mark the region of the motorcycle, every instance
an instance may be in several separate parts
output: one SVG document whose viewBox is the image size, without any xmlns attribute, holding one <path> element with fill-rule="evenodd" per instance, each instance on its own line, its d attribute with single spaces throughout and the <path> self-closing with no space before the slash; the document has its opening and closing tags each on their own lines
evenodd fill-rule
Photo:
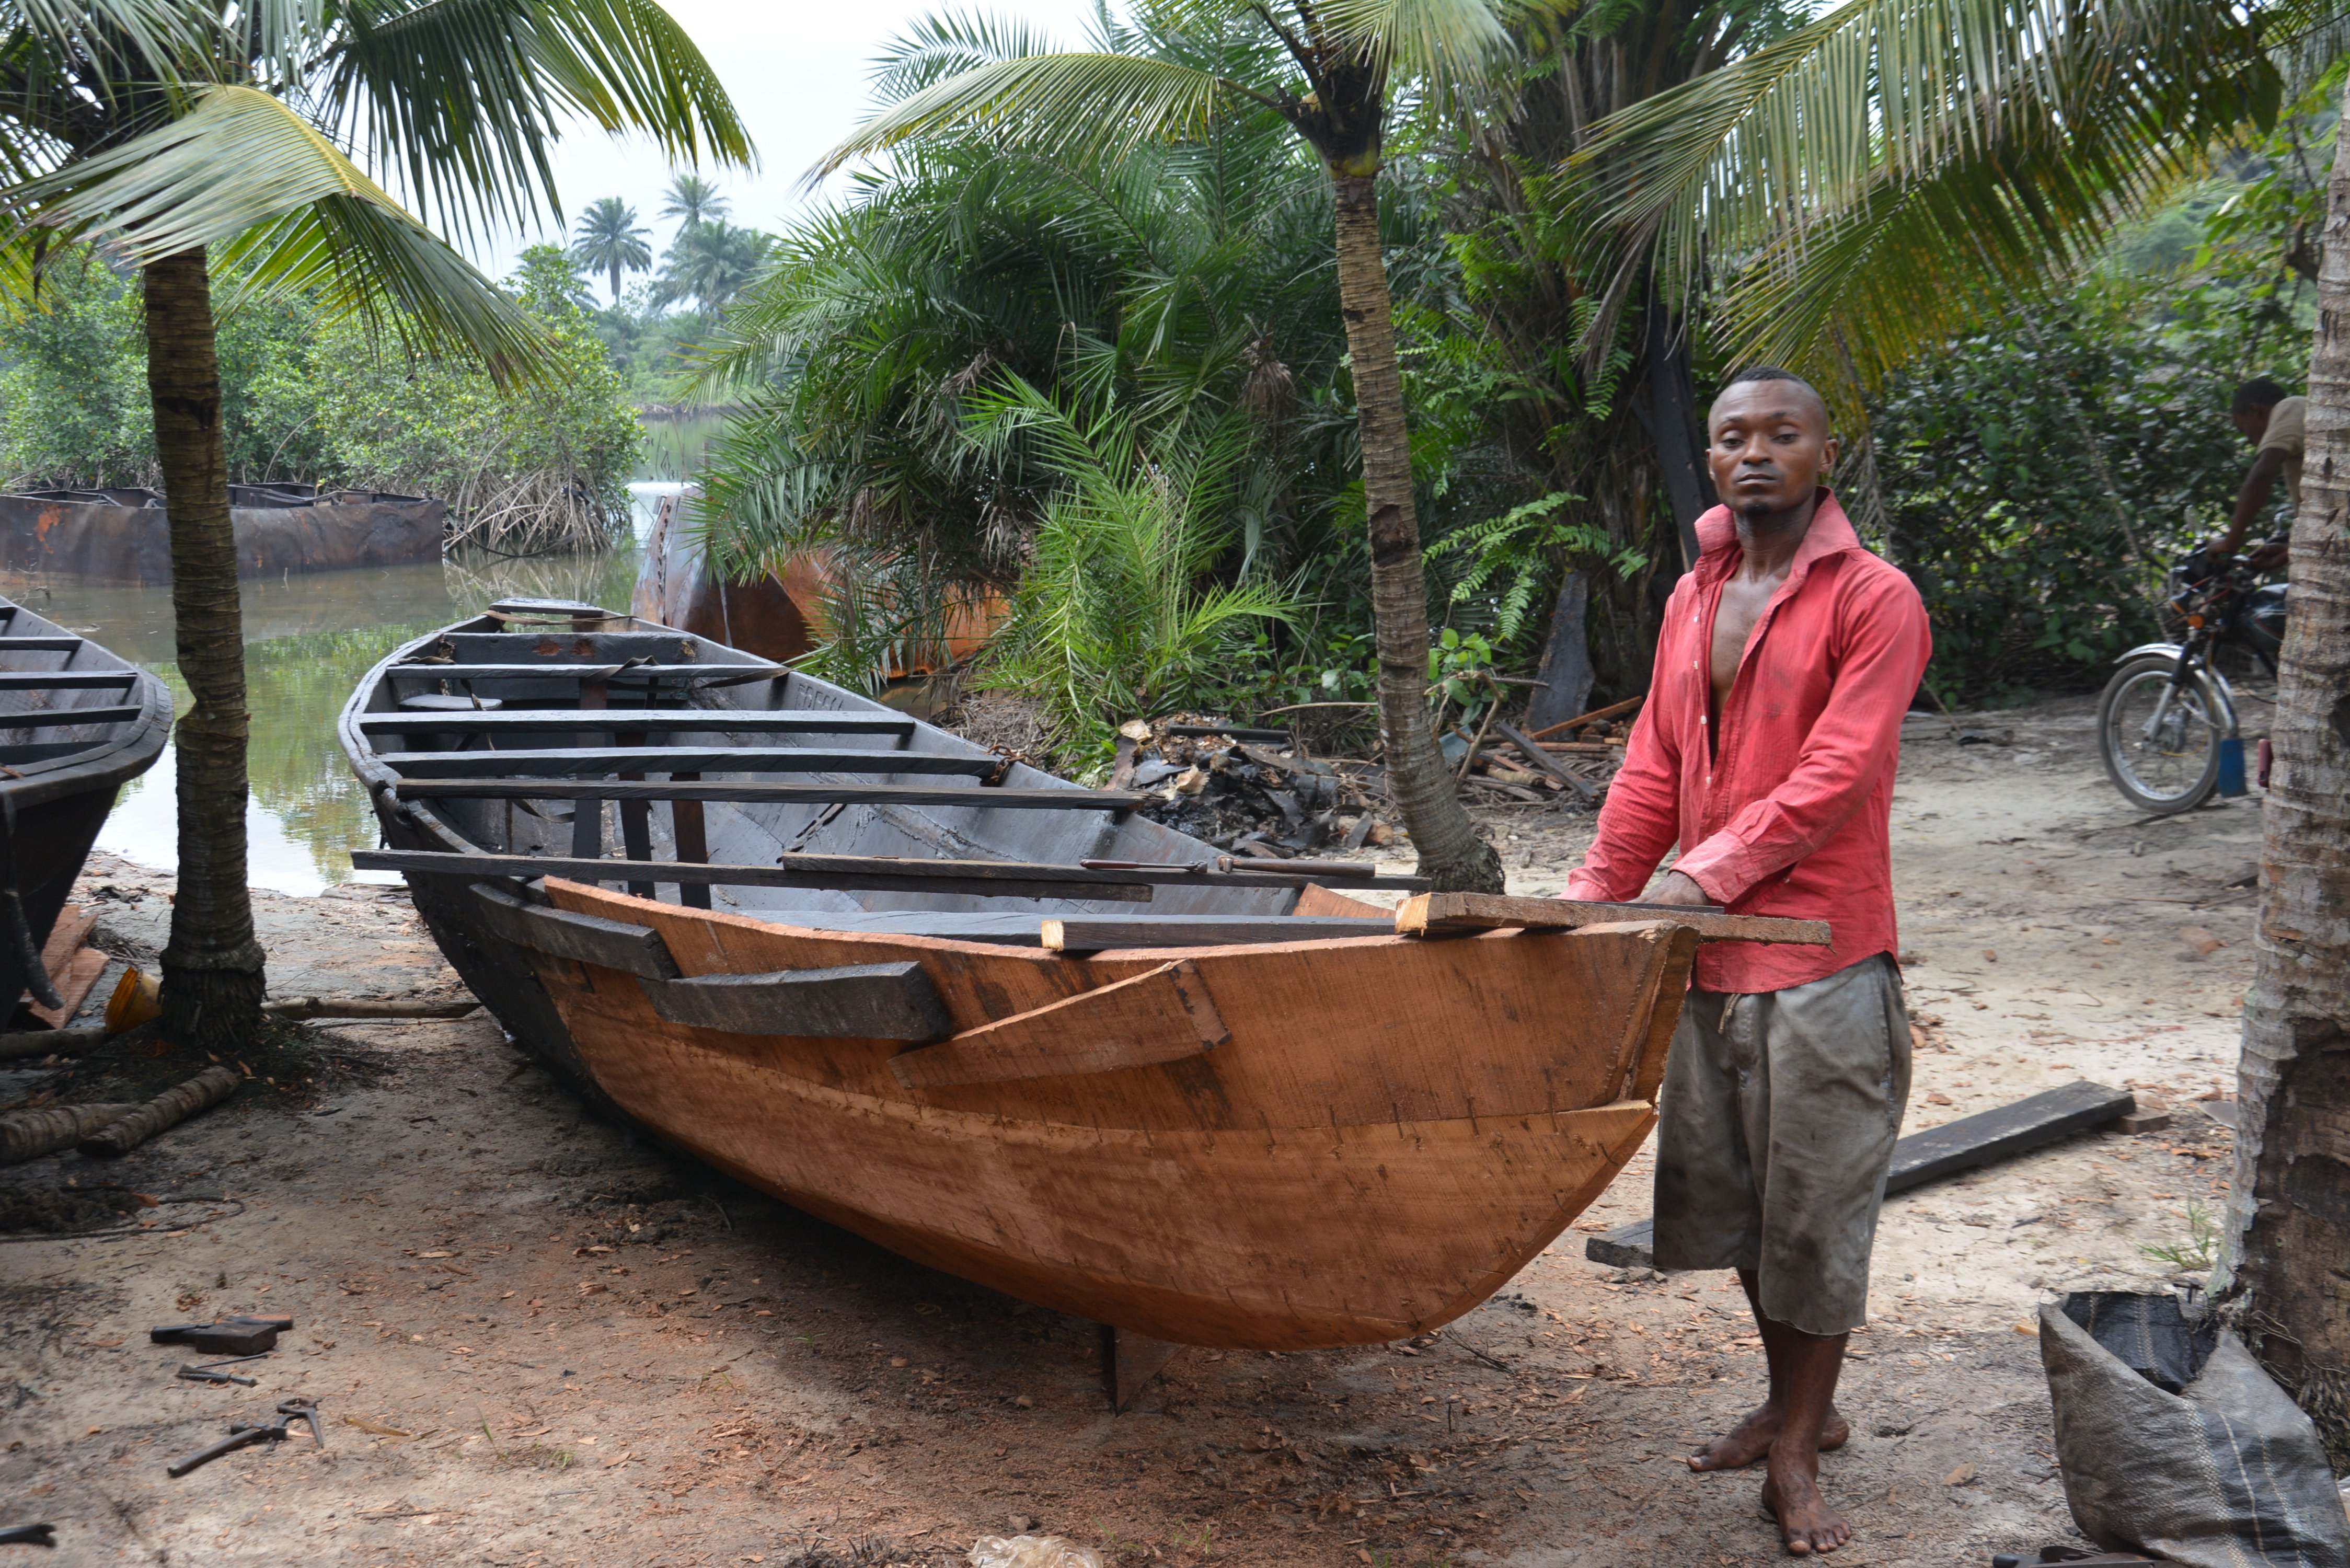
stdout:
<svg viewBox="0 0 2350 1568">
<path fill-rule="evenodd" d="M 2210 558 L 2199 550 L 2180 558 L 2166 576 L 2166 619 L 2175 624 L 2177 640 L 2142 645 L 2123 655 L 2099 704 L 2098 730 L 2102 760 L 2112 784 L 2136 806 L 2152 815 L 2171 815 L 2196 808 L 2217 792 L 2235 796 L 2247 793 L 2233 691 L 2213 659 L 2218 648 L 2233 647 L 2247 650 L 2273 676 L 2285 627 L 2286 590 L 2282 584 L 2261 584 L 2242 557 Z"/>
</svg>

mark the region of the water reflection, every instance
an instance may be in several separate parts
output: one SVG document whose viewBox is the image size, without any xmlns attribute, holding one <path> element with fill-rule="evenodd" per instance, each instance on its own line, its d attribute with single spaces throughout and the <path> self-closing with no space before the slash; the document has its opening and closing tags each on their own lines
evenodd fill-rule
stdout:
<svg viewBox="0 0 2350 1568">
<path fill-rule="evenodd" d="M 247 818 L 251 882 L 255 886 L 304 896 L 352 877 L 348 853 L 378 841 L 372 814 L 336 742 L 333 722 L 361 673 L 401 642 L 513 595 L 571 598 L 626 609 L 637 568 L 632 549 L 604 556 L 460 561 L 294 576 L 244 584 L 246 674 L 253 722 L 249 763 L 253 793 Z M 190 701 L 175 662 L 169 587 L 99 587 L 62 578 L 6 588 L 5 593 L 162 676 L 185 712 Z M 128 786 L 98 839 L 98 846 L 159 868 L 177 864 L 173 755 L 169 747 L 154 770 Z"/>
</svg>

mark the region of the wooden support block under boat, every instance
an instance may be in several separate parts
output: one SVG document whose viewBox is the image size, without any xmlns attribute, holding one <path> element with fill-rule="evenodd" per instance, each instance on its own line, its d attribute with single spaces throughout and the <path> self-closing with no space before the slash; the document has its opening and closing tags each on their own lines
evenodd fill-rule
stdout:
<svg viewBox="0 0 2350 1568">
<path fill-rule="evenodd" d="M 1397 911 L 1394 927 L 1399 935 L 1426 938 L 1467 935 L 1499 929 L 1572 929 L 1595 924 L 1637 920 L 1667 920 L 1691 929 L 1703 940 L 1737 940 L 1794 945 L 1830 945 L 1831 934 L 1828 922 L 1773 917 L 1727 915 L 1717 909 L 1641 903 L 1609 903 L 1463 893 L 1435 893 L 1411 897 Z"/>
<path fill-rule="evenodd" d="M 1124 812 L 1134 810 L 1150 797 L 1143 792 L 909 784 L 789 784 L 672 779 L 667 782 L 585 784 L 562 781 L 469 778 L 399 781 L 393 787 L 398 799 L 628 799 L 785 805 L 904 805 L 917 806 L 1028 810 Z"/>
<path fill-rule="evenodd" d="M 742 975 L 718 974 L 675 980 L 642 980 L 641 984 L 657 1014 L 667 1022 L 734 1033 L 808 1038 L 933 1041 L 952 1033 L 952 1022 L 919 961 L 902 961 Z"/>
<path fill-rule="evenodd" d="M 1200 1056 L 1230 1041 L 1231 1035 L 1193 962 L 1184 960 L 982 1026 L 890 1058 L 890 1068 L 899 1083 L 910 1088 L 985 1084 L 1114 1072 Z"/>
<path fill-rule="evenodd" d="M 505 940 L 533 951 L 623 971 L 653 981 L 676 978 L 681 972 L 659 933 L 643 926 L 532 904 L 485 883 L 473 887 L 484 924 Z"/>
</svg>

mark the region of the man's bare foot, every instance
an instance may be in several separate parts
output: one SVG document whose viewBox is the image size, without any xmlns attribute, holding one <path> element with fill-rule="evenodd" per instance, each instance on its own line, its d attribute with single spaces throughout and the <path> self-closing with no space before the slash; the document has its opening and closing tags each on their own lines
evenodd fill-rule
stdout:
<svg viewBox="0 0 2350 1568">
<path fill-rule="evenodd" d="M 1686 1459 L 1691 1469 L 1701 1472 L 1743 1468 L 1764 1458 L 1780 1431 L 1781 1418 L 1778 1405 L 1767 1402 L 1748 1415 L 1731 1432 L 1711 1442 Z M 1851 1434 L 1847 1421 L 1831 1406 L 1816 1446 L 1821 1452 L 1843 1447 Z"/>
<path fill-rule="evenodd" d="M 1851 1528 L 1820 1494 L 1814 1477 L 1797 1465 L 1783 1467 L 1774 1462 L 1762 1488 L 1762 1505 L 1778 1521 L 1788 1553 L 1802 1556 L 1832 1552 L 1851 1539 Z"/>
</svg>

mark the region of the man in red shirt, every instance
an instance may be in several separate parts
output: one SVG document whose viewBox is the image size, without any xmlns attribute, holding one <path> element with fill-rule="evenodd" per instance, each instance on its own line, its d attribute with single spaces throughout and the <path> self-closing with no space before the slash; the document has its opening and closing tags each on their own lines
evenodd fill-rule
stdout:
<svg viewBox="0 0 2350 1568">
<path fill-rule="evenodd" d="M 1771 1376 L 1767 1402 L 1689 1459 L 1701 1472 L 1769 1460 L 1763 1496 L 1794 1554 L 1834 1551 L 1852 1532 L 1817 1489 L 1818 1453 L 1849 1435 L 1832 1401 L 1849 1331 L 1865 1324 L 1868 1265 L 1883 1186 L 1908 1094 L 1910 1038 L 1897 971 L 1888 825 L 1901 722 L 1931 650 L 1922 601 L 1904 575 L 1864 548 L 1825 480 L 1838 450 L 1818 393 L 1788 372 L 1762 368 L 1737 376 L 1711 410 L 1709 464 L 1722 505 L 1698 520 L 1701 558 L 1673 591 L 1660 630 L 1652 688 L 1599 819 L 1597 838 L 1564 893 L 1568 898 L 1721 906 L 1734 912 L 1826 919 L 1831 948 L 1720 943 L 1700 948 L 1659 1097 L 1654 1252 L 1661 1269 L 1735 1268 L 1760 1326 Z M 1653 889 L 1642 891 L 1668 849 L 1680 854 Z"/>
</svg>

